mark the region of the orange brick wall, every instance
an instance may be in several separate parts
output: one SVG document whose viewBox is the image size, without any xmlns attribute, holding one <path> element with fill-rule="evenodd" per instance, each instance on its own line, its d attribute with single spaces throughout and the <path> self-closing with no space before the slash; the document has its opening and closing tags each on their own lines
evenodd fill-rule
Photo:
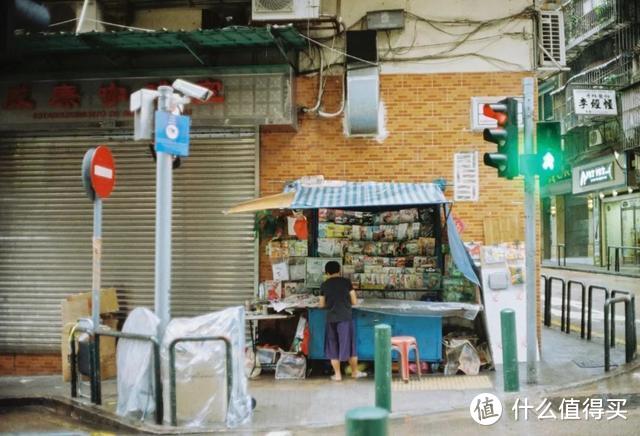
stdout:
<svg viewBox="0 0 640 436">
<path fill-rule="evenodd" d="M 388 136 L 381 144 L 372 139 L 346 138 L 343 134 L 342 116 L 331 119 L 322 119 L 306 114 L 299 116 L 298 132 L 261 131 L 260 170 L 261 195 L 280 193 L 285 182 L 307 175 L 323 174 L 325 178 L 358 181 L 430 182 L 442 176 L 451 184 L 453 180 L 453 155 L 457 152 L 478 150 L 480 161 L 480 197 L 478 202 L 456 202 L 452 212 L 464 222 L 465 228 L 462 238 L 466 241 L 483 241 L 483 220 L 491 215 L 510 214 L 517 215 L 524 223 L 523 188 L 522 178 L 513 181 L 497 178 L 497 170 L 483 165 L 481 161 L 483 152 L 495 151 L 495 145 L 482 140 L 482 133 L 470 131 L 470 98 L 476 96 L 499 96 L 522 95 L 522 79 L 531 73 L 451 73 L 415 75 L 382 75 L 380 82 L 381 100 L 385 103 Z M 317 78 L 299 78 L 297 82 L 296 101 L 299 106 L 313 107 L 317 93 Z M 323 103 L 325 112 L 335 111 L 339 107 L 341 95 L 340 77 L 332 77 L 328 79 Z M 270 266 L 261 243 L 260 266 L 260 280 L 271 279 Z M 453 199 L 453 188 L 449 186 L 444 195 Z"/>
<path fill-rule="evenodd" d="M 4 354 L 0 355 L 0 376 L 13 375 L 36 375 L 61 374 L 61 358 L 59 353 L 55 354 Z"/>
<path fill-rule="evenodd" d="M 321 119 L 308 115 L 300 115 L 298 132 L 261 132 L 260 179 L 261 195 L 281 192 L 284 182 L 308 175 L 322 174 L 329 179 L 416 182 L 430 182 L 442 176 L 451 184 L 453 177 L 453 154 L 457 152 L 477 150 L 480 154 L 495 150 L 493 144 L 483 141 L 481 132 L 471 132 L 470 127 L 470 98 L 476 96 L 522 95 L 522 73 L 453 73 L 420 75 L 381 75 L 381 98 L 386 107 L 388 137 L 381 144 L 371 139 L 347 138 L 343 135 L 342 116 L 332 119 Z M 453 213 L 466 224 L 462 239 L 479 241 L 483 240 L 483 220 L 488 216 L 507 213 L 519 215 L 523 220 L 523 180 L 508 181 L 497 177 L 497 171 L 480 163 L 480 201 L 455 203 Z M 313 106 L 317 93 L 317 78 L 299 78 L 297 84 L 296 100 L 298 105 Z M 341 96 L 340 79 L 332 76 L 328 81 L 324 101 L 325 111 L 335 110 L 339 105 Z M 269 279 L 270 273 L 262 258 L 261 279 Z M 448 187 L 445 193 L 448 198 L 453 198 L 453 187 Z"/>
</svg>

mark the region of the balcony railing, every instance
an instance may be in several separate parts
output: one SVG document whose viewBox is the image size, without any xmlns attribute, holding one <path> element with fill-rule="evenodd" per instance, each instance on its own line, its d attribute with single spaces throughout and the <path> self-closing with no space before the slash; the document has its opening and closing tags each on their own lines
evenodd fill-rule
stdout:
<svg viewBox="0 0 640 436">
<path fill-rule="evenodd" d="M 638 148 L 640 147 L 640 85 L 637 85 L 624 91 L 621 96 L 622 126 L 624 138 L 623 145 L 623 149 L 628 150 Z"/>
<path fill-rule="evenodd" d="M 585 13 L 584 0 L 572 0 L 563 6 L 565 31 L 566 49 L 568 56 L 572 49 L 585 45 L 598 38 L 599 38 L 616 29 L 616 25 L 621 24 L 620 3 L 625 0 L 604 0 Z"/>
</svg>

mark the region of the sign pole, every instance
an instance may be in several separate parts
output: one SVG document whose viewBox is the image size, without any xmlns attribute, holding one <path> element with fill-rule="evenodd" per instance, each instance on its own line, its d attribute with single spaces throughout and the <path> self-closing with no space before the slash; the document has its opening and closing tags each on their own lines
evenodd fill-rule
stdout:
<svg viewBox="0 0 640 436">
<path fill-rule="evenodd" d="M 96 329 L 100 326 L 100 298 L 101 276 L 102 235 L 102 201 L 97 195 L 94 201 L 93 218 L 93 241 L 92 239 L 93 253 L 92 280 L 92 316 L 93 328 Z"/>
<path fill-rule="evenodd" d="M 535 174 L 530 171 L 524 171 L 525 234 L 525 289 L 527 297 L 526 335 L 527 339 L 527 384 L 537 384 L 537 344 L 536 331 L 537 321 L 535 277 L 536 240 L 535 235 Z M 533 155 L 533 134 L 534 82 L 533 78 L 528 77 L 523 79 L 523 93 L 524 99 L 523 110 L 524 132 L 524 155 Z"/>
<path fill-rule="evenodd" d="M 171 294 L 172 226 L 172 156 L 168 153 L 157 150 L 156 167 L 156 208 L 155 263 L 155 313 L 160 321 L 158 335 L 161 341 L 167 325 L 171 317 L 170 308 Z M 159 86 L 158 111 L 170 112 L 171 99 L 173 94 L 173 88 L 169 86 Z"/>
</svg>

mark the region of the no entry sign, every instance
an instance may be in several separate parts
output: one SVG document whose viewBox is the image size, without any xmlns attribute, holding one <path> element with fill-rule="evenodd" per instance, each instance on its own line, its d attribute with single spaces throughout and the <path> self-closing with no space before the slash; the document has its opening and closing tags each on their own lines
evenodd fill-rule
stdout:
<svg viewBox="0 0 640 436">
<path fill-rule="evenodd" d="M 83 162 L 83 182 L 90 198 L 94 200 L 96 195 L 101 199 L 106 198 L 110 195 L 115 184 L 115 166 L 113 157 L 110 149 L 106 146 L 98 146 L 97 148 L 88 150 L 85 155 Z"/>
</svg>

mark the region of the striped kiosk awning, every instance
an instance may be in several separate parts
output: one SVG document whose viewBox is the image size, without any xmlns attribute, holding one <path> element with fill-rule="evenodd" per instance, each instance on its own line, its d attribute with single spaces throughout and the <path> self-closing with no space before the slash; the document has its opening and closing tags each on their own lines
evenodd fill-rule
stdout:
<svg viewBox="0 0 640 436">
<path fill-rule="evenodd" d="M 326 181 L 322 184 L 308 185 L 297 181 L 286 187 L 285 192 L 296 192 L 290 207 L 296 209 L 321 208 L 337 208 L 391 206 L 439 204 L 448 203 L 438 185 L 430 183 L 355 182 L 333 181 Z"/>
<path fill-rule="evenodd" d="M 331 180 L 314 183 L 306 183 L 298 180 L 287 185 L 282 193 L 258 198 L 238 204 L 223 212 L 228 213 L 243 213 L 271 209 L 286 209 L 343 208 L 394 206 L 439 204 L 449 203 L 437 184 L 429 183 L 358 182 L 335 181 Z"/>
</svg>

